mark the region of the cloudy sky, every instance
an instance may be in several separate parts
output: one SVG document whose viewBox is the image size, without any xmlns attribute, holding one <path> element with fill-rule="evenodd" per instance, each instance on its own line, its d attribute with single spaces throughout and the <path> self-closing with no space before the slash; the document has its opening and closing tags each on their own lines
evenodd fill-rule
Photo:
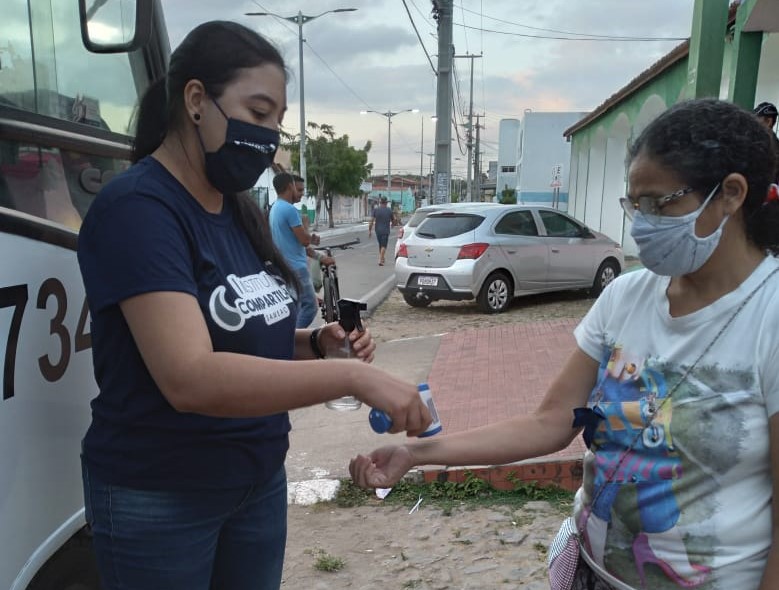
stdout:
<svg viewBox="0 0 779 590">
<path fill-rule="evenodd" d="M 332 124 L 338 134 L 347 134 L 355 147 L 361 147 L 369 140 L 374 144 L 369 156 L 377 174 L 387 173 L 387 118 L 374 114 L 359 115 L 361 110 L 394 111 L 417 108 L 421 113 L 405 113 L 392 118 L 392 172 L 419 173 L 421 148 L 426 154 L 433 150 L 433 125 L 430 119 L 435 110 L 436 80 L 402 0 L 235 0 L 224 2 L 209 0 L 162 0 L 173 48 L 198 23 L 213 19 L 231 19 L 252 27 L 276 43 L 287 61 L 291 75 L 288 90 L 289 111 L 283 126 L 291 133 L 299 133 L 299 103 L 298 32 L 296 24 L 269 16 L 246 17 L 245 12 L 264 11 L 292 17 L 299 11 L 312 16 L 336 8 L 357 7 L 357 12 L 327 14 L 303 26 L 306 121 Z M 570 41 L 527 36 L 576 37 L 549 30 L 598 36 L 685 38 L 690 34 L 694 0 L 454 0 L 454 42 L 456 54 L 481 53 L 484 57 L 474 60 L 474 112 L 484 115 L 483 163 L 497 158 L 498 122 L 503 118 L 521 118 L 524 109 L 539 111 L 589 111 L 678 44 L 678 41 Z M 436 24 L 431 15 L 432 0 L 405 0 L 431 60 L 437 65 Z M 470 60 L 457 59 L 456 64 L 458 105 L 463 112 L 468 111 Z M 453 175 L 464 175 L 465 160 L 455 141 Z M 424 157 L 423 168 L 427 173 L 430 158 Z"/>
</svg>

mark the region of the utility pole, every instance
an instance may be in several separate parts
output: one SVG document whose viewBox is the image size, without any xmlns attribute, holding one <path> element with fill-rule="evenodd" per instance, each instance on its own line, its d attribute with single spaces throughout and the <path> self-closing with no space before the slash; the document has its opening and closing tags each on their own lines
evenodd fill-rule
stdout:
<svg viewBox="0 0 779 590">
<path fill-rule="evenodd" d="M 370 113 L 374 113 L 386 117 L 388 122 L 387 157 L 387 197 L 388 201 L 392 202 L 391 195 L 391 187 L 392 183 L 391 178 L 391 132 L 392 118 L 397 115 L 408 112 L 418 113 L 419 109 L 405 109 L 400 111 L 392 111 L 390 110 L 383 112 L 372 110 L 366 110 L 360 111 L 361 115 Z"/>
<path fill-rule="evenodd" d="M 430 153 L 426 154 L 429 158 L 429 164 L 428 185 L 427 204 L 434 204 L 433 195 L 433 159 L 436 153 Z"/>
<path fill-rule="evenodd" d="M 417 192 L 420 199 L 423 191 L 422 186 L 423 180 L 423 171 L 424 149 L 424 115 L 421 118 L 421 132 L 420 155 L 420 165 L 419 182 Z"/>
<path fill-rule="evenodd" d="M 472 187 L 471 164 L 473 156 L 473 95 L 474 73 L 474 58 L 482 58 L 482 54 L 466 54 L 464 55 L 455 55 L 454 58 L 465 58 L 470 59 L 470 86 L 469 107 L 467 129 L 467 138 L 466 142 L 467 150 L 467 180 L 465 201 L 469 202 L 473 201 L 472 194 L 473 194 Z"/>
<path fill-rule="evenodd" d="M 433 6 L 433 17 L 437 21 L 438 39 L 438 66 L 436 112 L 437 119 L 435 147 L 435 174 L 433 203 L 438 204 L 451 202 L 450 186 L 451 168 L 452 74 L 452 62 L 454 51 L 452 43 L 453 31 L 453 0 L 432 0 Z"/>
<path fill-rule="evenodd" d="M 352 12 L 358 10 L 355 8 L 338 8 L 325 11 L 317 15 L 304 15 L 300 10 L 297 15 L 289 16 L 282 16 L 278 14 L 270 12 L 248 12 L 244 14 L 247 16 L 269 16 L 295 23 L 298 27 L 299 73 L 300 128 L 299 151 L 299 167 L 300 175 L 304 180 L 303 197 L 307 196 L 308 184 L 306 181 L 306 129 L 304 75 L 303 48 L 304 39 L 303 34 L 303 25 L 322 16 L 331 13 L 335 13 Z"/>
<path fill-rule="evenodd" d="M 474 191 L 477 201 L 481 201 L 481 161 L 480 157 L 481 153 L 480 148 L 480 129 L 484 127 L 479 123 L 480 115 L 476 114 L 476 123 L 475 127 L 476 131 L 475 148 L 473 167 L 474 175 Z"/>
</svg>

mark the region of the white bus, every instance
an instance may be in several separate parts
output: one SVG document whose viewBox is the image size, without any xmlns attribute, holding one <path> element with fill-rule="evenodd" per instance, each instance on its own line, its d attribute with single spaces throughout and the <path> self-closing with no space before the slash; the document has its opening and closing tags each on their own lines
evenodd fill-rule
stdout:
<svg viewBox="0 0 779 590">
<path fill-rule="evenodd" d="M 129 166 L 132 118 L 139 96 L 153 79 L 163 74 L 170 49 L 159 0 L 2 0 L 0 23 L 0 376 L 0 590 L 98 590 L 99 585 L 84 517 L 80 464 L 80 441 L 90 421 L 90 401 L 96 394 L 91 358 L 90 321 L 76 255 L 77 237 L 82 218 L 105 180 Z"/>
</svg>

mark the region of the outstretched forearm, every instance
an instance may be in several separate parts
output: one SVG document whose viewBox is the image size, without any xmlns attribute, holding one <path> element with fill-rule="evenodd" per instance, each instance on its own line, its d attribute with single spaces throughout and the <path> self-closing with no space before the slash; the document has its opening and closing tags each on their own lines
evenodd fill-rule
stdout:
<svg viewBox="0 0 779 590">
<path fill-rule="evenodd" d="M 584 406 L 595 383 L 599 363 L 577 348 L 549 388 L 538 408 L 533 412 L 464 432 L 435 437 L 409 444 L 408 448 L 415 465 L 485 465 L 509 463 L 553 453 L 566 448 L 580 430 L 572 427 L 574 408 Z"/>
</svg>

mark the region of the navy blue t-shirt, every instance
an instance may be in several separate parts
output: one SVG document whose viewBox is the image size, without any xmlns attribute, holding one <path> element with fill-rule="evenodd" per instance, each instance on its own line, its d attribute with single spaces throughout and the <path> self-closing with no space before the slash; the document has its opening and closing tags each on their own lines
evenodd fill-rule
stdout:
<svg viewBox="0 0 779 590">
<path fill-rule="evenodd" d="M 146 368 L 118 303 L 141 293 L 165 291 L 184 292 L 196 297 L 206 322 L 214 350 L 278 359 L 293 358 L 296 308 L 281 278 L 257 257 L 235 215 L 229 199 L 225 199 L 222 213 L 209 214 L 159 162 L 148 156 L 111 181 L 96 198 L 85 219 L 79 235 L 78 256 L 91 314 L 94 369 L 100 394 L 92 401 L 92 422 L 84 438 L 83 453 L 89 469 L 111 484 L 149 489 L 185 489 L 228 488 L 262 483 L 282 466 L 288 447 L 289 418 L 287 412 L 260 418 L 231 419 L 178 412 L 168 403 Z M 257 383 L 257 395 L 272 395 L 272 383 Z"/>
</svg>

